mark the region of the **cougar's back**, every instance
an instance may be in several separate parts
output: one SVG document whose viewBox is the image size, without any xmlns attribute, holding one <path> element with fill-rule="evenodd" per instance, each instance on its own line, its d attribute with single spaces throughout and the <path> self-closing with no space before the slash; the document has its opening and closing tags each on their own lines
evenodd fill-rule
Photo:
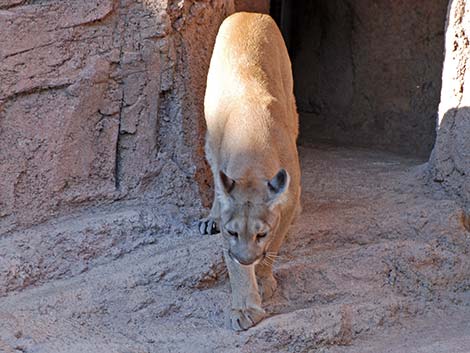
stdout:
<svg viewBox="0 0 470 353">
<path fill-rule="evenodd" d="M 218 33 L 209 69 L 205 100 L 205 113 L 207 128 L 207 147 L 211 154 L 213 169 L 222 169 L 233 178 L 246 178 L 248 174 L 253 176 L 270 178 L 281 168 L 286 168 L 290 175 L 294 187 L 300 183 L 300 173 L 297 154 L 296 143 L 298 132 L 298 116 L 296 111 L 290 60 L 281 33 L 272 18 L 267 15 L 241 12 L 230 16 L 222 24 Z"/>
</svg>

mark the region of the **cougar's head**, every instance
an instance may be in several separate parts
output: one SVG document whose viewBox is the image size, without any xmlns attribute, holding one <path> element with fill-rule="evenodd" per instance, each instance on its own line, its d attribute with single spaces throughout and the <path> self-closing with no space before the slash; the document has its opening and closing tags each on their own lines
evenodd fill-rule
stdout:
<svg viewBox="0 0 470 353">
<path fill-rule="evenodd" d="M 282 169 L 271 179 L 245 180 L 234 180 L 221 171 L 219 175 L 222 194 L 218 195 L 221 206 L 220 223 L 220 229 L 225 239 L 228 253 L 233 260 L 243 265 L 250 265 L 259 263 L 264 257 L 277 231 L 281 216 L 281 210 L 279 206 L 285 197 L 290 178 L 286 170 Z"/>
</svg>

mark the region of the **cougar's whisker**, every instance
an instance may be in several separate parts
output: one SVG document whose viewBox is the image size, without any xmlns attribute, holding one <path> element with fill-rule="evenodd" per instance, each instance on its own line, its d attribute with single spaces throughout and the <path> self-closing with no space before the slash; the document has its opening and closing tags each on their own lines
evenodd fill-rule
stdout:
<svg viewBox="0 0 470 353">
<path fill-rule="evenodd" d="M 266 256 L 265 259 L 267 259 L 270 265 L 273 265 L 275 261 L 276 260 L 268 256 Z"/>
<path fill-rule="evenodd" d="M 267 255 L 276 259 L 279 260 L 279 259 L 284 260 L 288 259 L 288 257 L 284 255 L 278 255 L 274 253 L 269 253 L 268 251 Z"/>
<path fill-rule="evenodd" d="M 267 257 L 263 258 L 262 262 L 261 263 L 267 266 L 271 266 L 270 265 L 267 259 L 265 258 Z"/>
<path fill-rule="evenodd" d="M 274 263 L 274 260 L 271 258 L 267 256 L 265 256 L 264 259 L 266 262 L 266 264 L 271 265 Z"/>
</svg>

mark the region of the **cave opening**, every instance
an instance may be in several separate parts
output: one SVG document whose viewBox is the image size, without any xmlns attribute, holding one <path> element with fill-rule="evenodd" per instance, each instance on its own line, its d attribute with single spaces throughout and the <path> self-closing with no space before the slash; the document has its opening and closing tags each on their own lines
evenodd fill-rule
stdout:
<svg viewBox="0 0 470 353">
<path fill-rule="evenodd" d="M 432 150 L 436 136 L 436 125 L 441 86 L 441 79 L 444 54 L 444 42 L 445 22 L 448 0 L 436 0 L 430 4 L 426 2 L 367 0 L 299 0 L 295 1 L 271 0 L 270 12 L 282 31 L 291 57 L 300 126 L 299 144 L 330 143 L 335 145 L 370 147 L 408 155 L 427 158 Z"/>
</svg>

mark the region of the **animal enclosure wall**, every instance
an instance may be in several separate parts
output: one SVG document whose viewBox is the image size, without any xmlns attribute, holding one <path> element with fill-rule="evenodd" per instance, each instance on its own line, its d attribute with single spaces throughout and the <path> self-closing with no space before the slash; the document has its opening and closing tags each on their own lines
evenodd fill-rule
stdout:
<svg viewBox="0 0 470 353">
<path fill-rule="evenodd" d="M 235 10 L 233 0 L 200 1 L 132 0 L 121 1 L 113 0 L 91 1 L 57 0 L 46 1 L 2 0 L 0 7 L 0 294 L 50 279 L 76 274 L 98 262 L 107 261 L 155 240 L 155 236 L 163 231 L 180 234 L 193 219 L 198 217 L 209 191 L 210 175 L 205 165 L 203 149 L 204 129 L 203 100 L 207 70 L 216 34 L 223 19 Z"/>
<path fill-rule="evenodd" d="M 156 200 L 172 195 L 168 202 L 177 205 L 199 204 L 200 188 L 204 189 L 206 176 L 203 151 L 204 120 L 202 104 L 207 70 L 214 39 L 221 21 L 234 10 L 233 1 L 113 1 L 57 1 L 37 2 L 8 0 L 0 2 L 0 157 L 0 234 L 20 226 L 28 226 L 80 208 L 126 199 L 146 198 Z"/>
<path fill-rule="evenodd" d="M 447 0 L 425 1 L 383 1 L 308 0 L 304 1 L 272 1 L 272 11 L 282 28 L 289 46 L 293 67 L 296 94 L 301 127 L 300 142 L 325 141 L 349 145 L 374 146 L 393 151 L 428 157 L 433 146 L 440 90 L 444 43 L 444 30 Z"/>
</svg>

